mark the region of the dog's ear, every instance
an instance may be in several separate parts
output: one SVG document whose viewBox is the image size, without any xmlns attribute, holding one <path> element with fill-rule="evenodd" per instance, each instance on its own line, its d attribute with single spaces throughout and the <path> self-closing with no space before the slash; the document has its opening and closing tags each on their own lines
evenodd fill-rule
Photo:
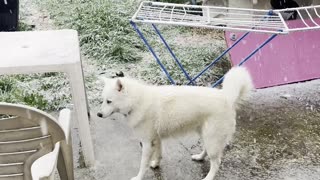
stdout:
<svg viewBox="0 0 320 180">
<path fill-rule="evenodd" d="M 116 87 L 117 91 L 120 91 L 118 92 L 122 91 L 123 87 L 123 84 L 120 79 L 117 79 L 116 83 Z"/>
<path fill-rule="evenodd" d="M 119 77 L 124 77 L 124 73 L 122 71 L 118 71 L 120 72 L 116 73 L 116 76 Z"/>
</svg>

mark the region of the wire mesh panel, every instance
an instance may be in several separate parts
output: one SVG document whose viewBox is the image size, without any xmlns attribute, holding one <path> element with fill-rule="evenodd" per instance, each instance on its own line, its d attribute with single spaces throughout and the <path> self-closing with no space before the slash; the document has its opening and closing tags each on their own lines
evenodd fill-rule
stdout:
<svg viewBox="0 0 320 180">
<path fill-rule="evenodd" d="M 160 24 L 166 24 L 188 26 L 210 28 L 228 30 L 239 31 L 256 32 L 278 34 L 286 34 L 293 31 L 300 31 L 320 29 L 320 24 L 318 20 L 320 17 L 320 5 L 276 10 L 263 10 L 225 7 L 205 6 L 188 5 L 168 3 L 143 1 L 132 19 L 133 22 L 138 22 Z M 290 21 L 285 21 L 287 14 L 296 13 L 299 20 L 303 22 L 303 26 L 287 28 Z"/>
<path fill-rule="evenodd" d="M 280 13 L 273 13 L 273 11 L 267 10 L 242 9 L 238 8 L 217 7 L 211 6 L 201 6 L 187 5 L 168 3 L 152 2 L 146 1 L 141 3 L 140 7 L 132 19 L 132 21 L 137 22 L 160 24 L 166 24 L 188 26 L 222 29 L 228 30 L 249 31 L 279 34 L 284 34 L 288 32 L 287 27 Z"/>
<path fill-rule="evenodd" d="M 320 29 L 320 25 L 319 21 L 320 15 L 320 5 L 316 5 L 318 6 L 309 6 L 305 7 L 293 8 L 279 10 L 275 10 L 274 12 L 279 14 L 283 17 L 285 18 L 286 15 L 295 14 L 297 15 L 297 21 L 301 21 L 302 22 L 301 25 L 300 25 L 296 27 L 291 27 L 287 28 L 288 32 L 296 31 L 300 31 L 313 30 Z M 291 21 L 286 21 L 286 27 L 287 25 L 287 24 Z"/>
</svg>

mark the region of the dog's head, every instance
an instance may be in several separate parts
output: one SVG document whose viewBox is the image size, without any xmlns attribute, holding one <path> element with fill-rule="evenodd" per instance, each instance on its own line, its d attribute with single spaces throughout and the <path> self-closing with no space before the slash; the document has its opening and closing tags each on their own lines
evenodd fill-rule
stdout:
<svg viewBox="0 0 320 180">
<path fill-rule="evenodd" d="M 104 82 L 104 88 L 102 92 L 102 97 L 103 101 L 100 110 L 97 114 L 97 116 L 102 118 L 106 118 L 110 116 L 115 113 L 120 113 L 126 116 L 127 115 L 129 114 L 131 110 L 131 106 L 130 97 L 128 97 L 128 93 L 126 85 L 125 80 L 124 78 L 101 78 Z"/>
</svg>

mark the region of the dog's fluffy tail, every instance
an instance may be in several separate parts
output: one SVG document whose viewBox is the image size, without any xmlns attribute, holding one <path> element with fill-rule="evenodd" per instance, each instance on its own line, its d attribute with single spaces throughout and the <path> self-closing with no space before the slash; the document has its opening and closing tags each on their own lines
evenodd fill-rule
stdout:
<svg viewBox="0 0 320 180">
<path fill-rule="evenodd" d="M 238 102 L 239 103 L 247 97 L 249 93 L 253 88 L 252 80 L 250 75 L 247 70 L 243 67 L 234 67 L 225 75 L 223 83 L 223 90 L 225 93 L 227 97 L 229 102 L 237 107 Z"/>
</svg>

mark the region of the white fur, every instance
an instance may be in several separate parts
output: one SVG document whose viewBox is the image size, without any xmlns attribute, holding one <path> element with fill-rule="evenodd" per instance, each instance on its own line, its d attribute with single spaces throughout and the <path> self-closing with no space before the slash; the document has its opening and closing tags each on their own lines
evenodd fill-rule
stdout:
<svg viewBox="0 0 320 180">
<path fill-rule="evenodd" d="M 142 180 L 145 173 L 149 165 L 154 168 L 159 166 L 161 158 L 161 139 L 171 136 L 179 135 L 193 130 L 199 133 L 203 140 L 205 149 L 202 153 L 192 156 L 192 160 L 203 160 L 207 154 L 210 160 L 210 170 L 204 180 L 213 180 L 220 164 L 220 160 L 225 146 L 230 141 L 235 130 L 236 105 L 248 94 L 252 87 L 251 77 L 245 69 L 241 67 L 231 68 L 225 77 L 222 90 L 204 87 L 186 86 L 152 86 L 129 78 L 105 79 L 105 86 L 102 95 L 104 100 L 101 107 L 100 116 L 107 117 L 116 111 L 127 116 L 127 120 L 129 125 L 140 138 L 143 144 L 142 155 L 139 174 L 131 180 Z M 107 104 L 107 100 L 112 101 Z"/>
</svg>

